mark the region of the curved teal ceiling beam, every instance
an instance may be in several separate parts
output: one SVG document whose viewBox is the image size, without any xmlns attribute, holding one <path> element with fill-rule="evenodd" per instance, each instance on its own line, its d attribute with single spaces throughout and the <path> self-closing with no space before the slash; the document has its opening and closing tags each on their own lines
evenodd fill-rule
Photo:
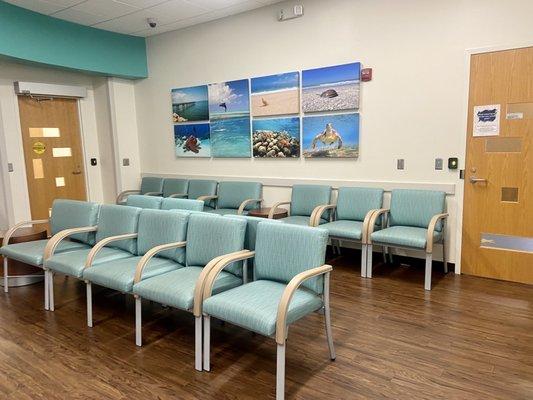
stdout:
<svg viewBox="0 0 533 400">
<path fill-rule="evenodd" d="M 146 78 L 148 75 L 145 38 L 111 32 L 81 25 L 48 16 L 6 3 L 0 0 L 0 55 L 28 62 L 98 74 L 133 79 Z"/>
</svg>

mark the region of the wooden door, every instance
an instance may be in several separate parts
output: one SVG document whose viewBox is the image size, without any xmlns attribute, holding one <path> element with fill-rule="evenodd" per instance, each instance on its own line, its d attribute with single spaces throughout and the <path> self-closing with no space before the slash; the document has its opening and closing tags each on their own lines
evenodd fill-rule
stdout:
<svg viewBox="0 0 533 400">
<path fill-rule="evenodd" d="M 86 191 L 77 99 L 52 98 L 43 99 L 19 96 L 18 102 L 25 159 L 27 179 L 32 219 L 48 218 L 53 200 L 59 198 L 86 200 Z"/>
<path fill-rule="evenodd" d="M 464 204 L 462 255 L 462 271 L 467 274 L 532 284 L 533 280 L 533 47 L 472 55 L 471 60 Z"/>
</svg>

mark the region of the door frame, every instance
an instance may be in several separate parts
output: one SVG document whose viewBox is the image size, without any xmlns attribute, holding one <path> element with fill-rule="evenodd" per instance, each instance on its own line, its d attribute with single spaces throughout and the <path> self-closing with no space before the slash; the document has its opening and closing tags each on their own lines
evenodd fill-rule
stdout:
<svg viewBox="0 0 533 400">
<path fill-rule="evenodd" d="M 463 128 L 460 139 L 461 143 L 460 152 L 459 156 L 461 161 L 461 169 L 465 169 L 466 165 L 467 140 L 469 132 L 467 131 L 468 127 L 468 121 L 469 111 L 468 107 L 469 101 L 470 77 L 471 58 L 473 55 L 501 51 L 533 47 L 533 41 L 528 42 L 522 42 L 503 45 L 488 46 L 484 47 L 467 49 L 465 51 L 464 76 L 464 87 L 462 121 Z M 457 209 L 456 234 L 455 274 L 461 274 L 462 241 L 464 194 L 466 180 L 462 179 L 462 183 L 458 184 L 456 193 Z"/>
</svg>

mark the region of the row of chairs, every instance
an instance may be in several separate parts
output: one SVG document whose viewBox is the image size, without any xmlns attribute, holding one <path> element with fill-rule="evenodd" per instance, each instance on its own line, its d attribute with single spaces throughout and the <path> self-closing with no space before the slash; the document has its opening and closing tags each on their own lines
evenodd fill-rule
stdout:
<svg viewBox="0 0 533 400">
<path fill-rule="evenodd" d="M 45 309 L 53 311 L 55 307 L 53 276 L 60 273 L 85 281 L 87 297 L 87 325 L 93 327 L 92 288 L 94 284 L 132 295 L 135 299 L 135 343 L 142 346 L 141 326 L 142 298 L 192 313 L 195 319 L 195 369 L 210 371 L 210 318 L 214 317 L 275 339 L 277 348 L 276 399 L 284 399 L 285 349 L 289 325 L 305 316 L 318 311 L 324 314 L 330 359 L 336 359 L 332 337 L 329 301 L 329 276 L 332 268 L 324 263 L 328 236 L 322 228 L 298 226 L 246 216 L 223 216 L 202 212 L 179 210 L 158 210 L 66 200 L 55 200 L 50 219 L 25 222 L 16 225 L 7 232 L 0 252 L 4 257 L 4 271 L 8 271 L 7 259 L 14 259 L 43 268 L 45 273 Z M 20 226 L 49 222 L 52 235 L 50 239 L 17 244 L 8 244 L 11 237 Z"/>
<path fill-rule="evenodd" d="M 342 187 L 338 188 L 336 204 L 332 204 L 332 187 L 328 185 L 294 185 L 292 189 L 291 200 L 278 202 L 271 207 L 269 218 L 273 218 L 275 209 L 281 206 L 289 206 L 289 216 L 280 220 L 295 225 L 320 227 L 327 230 L 332 244 L 336 243 L 336 248 L 340 253 L 340 242 L 354 242 L 361 245 L 361 277 L 372 278 L 372 258 L 374 245 L 381 247 L 386 261 L 393 258 L 388 248 L 397 248 L 421 251 L 425 251 L 425 290 L 431 290 L 432 261 L 434 245 L 441 244 L 444 272 L 448 272 L 446 256 L 445 228 L 448 215 L 445 211 L 445 192 L 439 191 L 402 189 L 392 190 L 390 208 L 382 208 L 384 189 L 374 188 Z M 262 201 L 262 185 L 258 182 L 237 182 L 230 181 L 218 183 L 218 196 L 203 197 L 207 200 L 217 199 L 217 203 L 214 209 L 209 206 L 204 206 L 204 211 L 222 214 L 246 214 L 249 210 L 258 206 Z M 161 198 L 152 196 L 130 196 L 126 202 L 130 205 L 153 208 L 161 208 Z M 144 177 L 142 185 L 146 184 L 154 178 Z M 215 192 L 217 187 L 216 181 L 210 181 Z M 155 178 L 163 180 L 162 185 L 169 179 Z M 194 182 L 199 181 L 190 180 L 189 187 Z M 201 209 L 199 203 L 195 209 Z M 186 201 L 182 200 L 184 209 Z"/>
</svg>

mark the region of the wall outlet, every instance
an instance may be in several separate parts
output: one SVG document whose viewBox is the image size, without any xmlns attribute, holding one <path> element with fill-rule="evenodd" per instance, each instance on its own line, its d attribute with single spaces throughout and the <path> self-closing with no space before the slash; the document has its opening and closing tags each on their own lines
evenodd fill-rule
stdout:
<svg viewBox="0 0 533 400">
<path fill-rule="evenodd" d="M 8 168 L 8 172 L 13 172 L 14 170 L 14 168 L 13 163 L 9 163 L 7 164 Z"/>
<path fill-rule="evenodd" d="M 405 168 L 405 164 L 404 159 L 397 159 L 397 169 L 400 170 L 404 170 Z"/>
</svg>

